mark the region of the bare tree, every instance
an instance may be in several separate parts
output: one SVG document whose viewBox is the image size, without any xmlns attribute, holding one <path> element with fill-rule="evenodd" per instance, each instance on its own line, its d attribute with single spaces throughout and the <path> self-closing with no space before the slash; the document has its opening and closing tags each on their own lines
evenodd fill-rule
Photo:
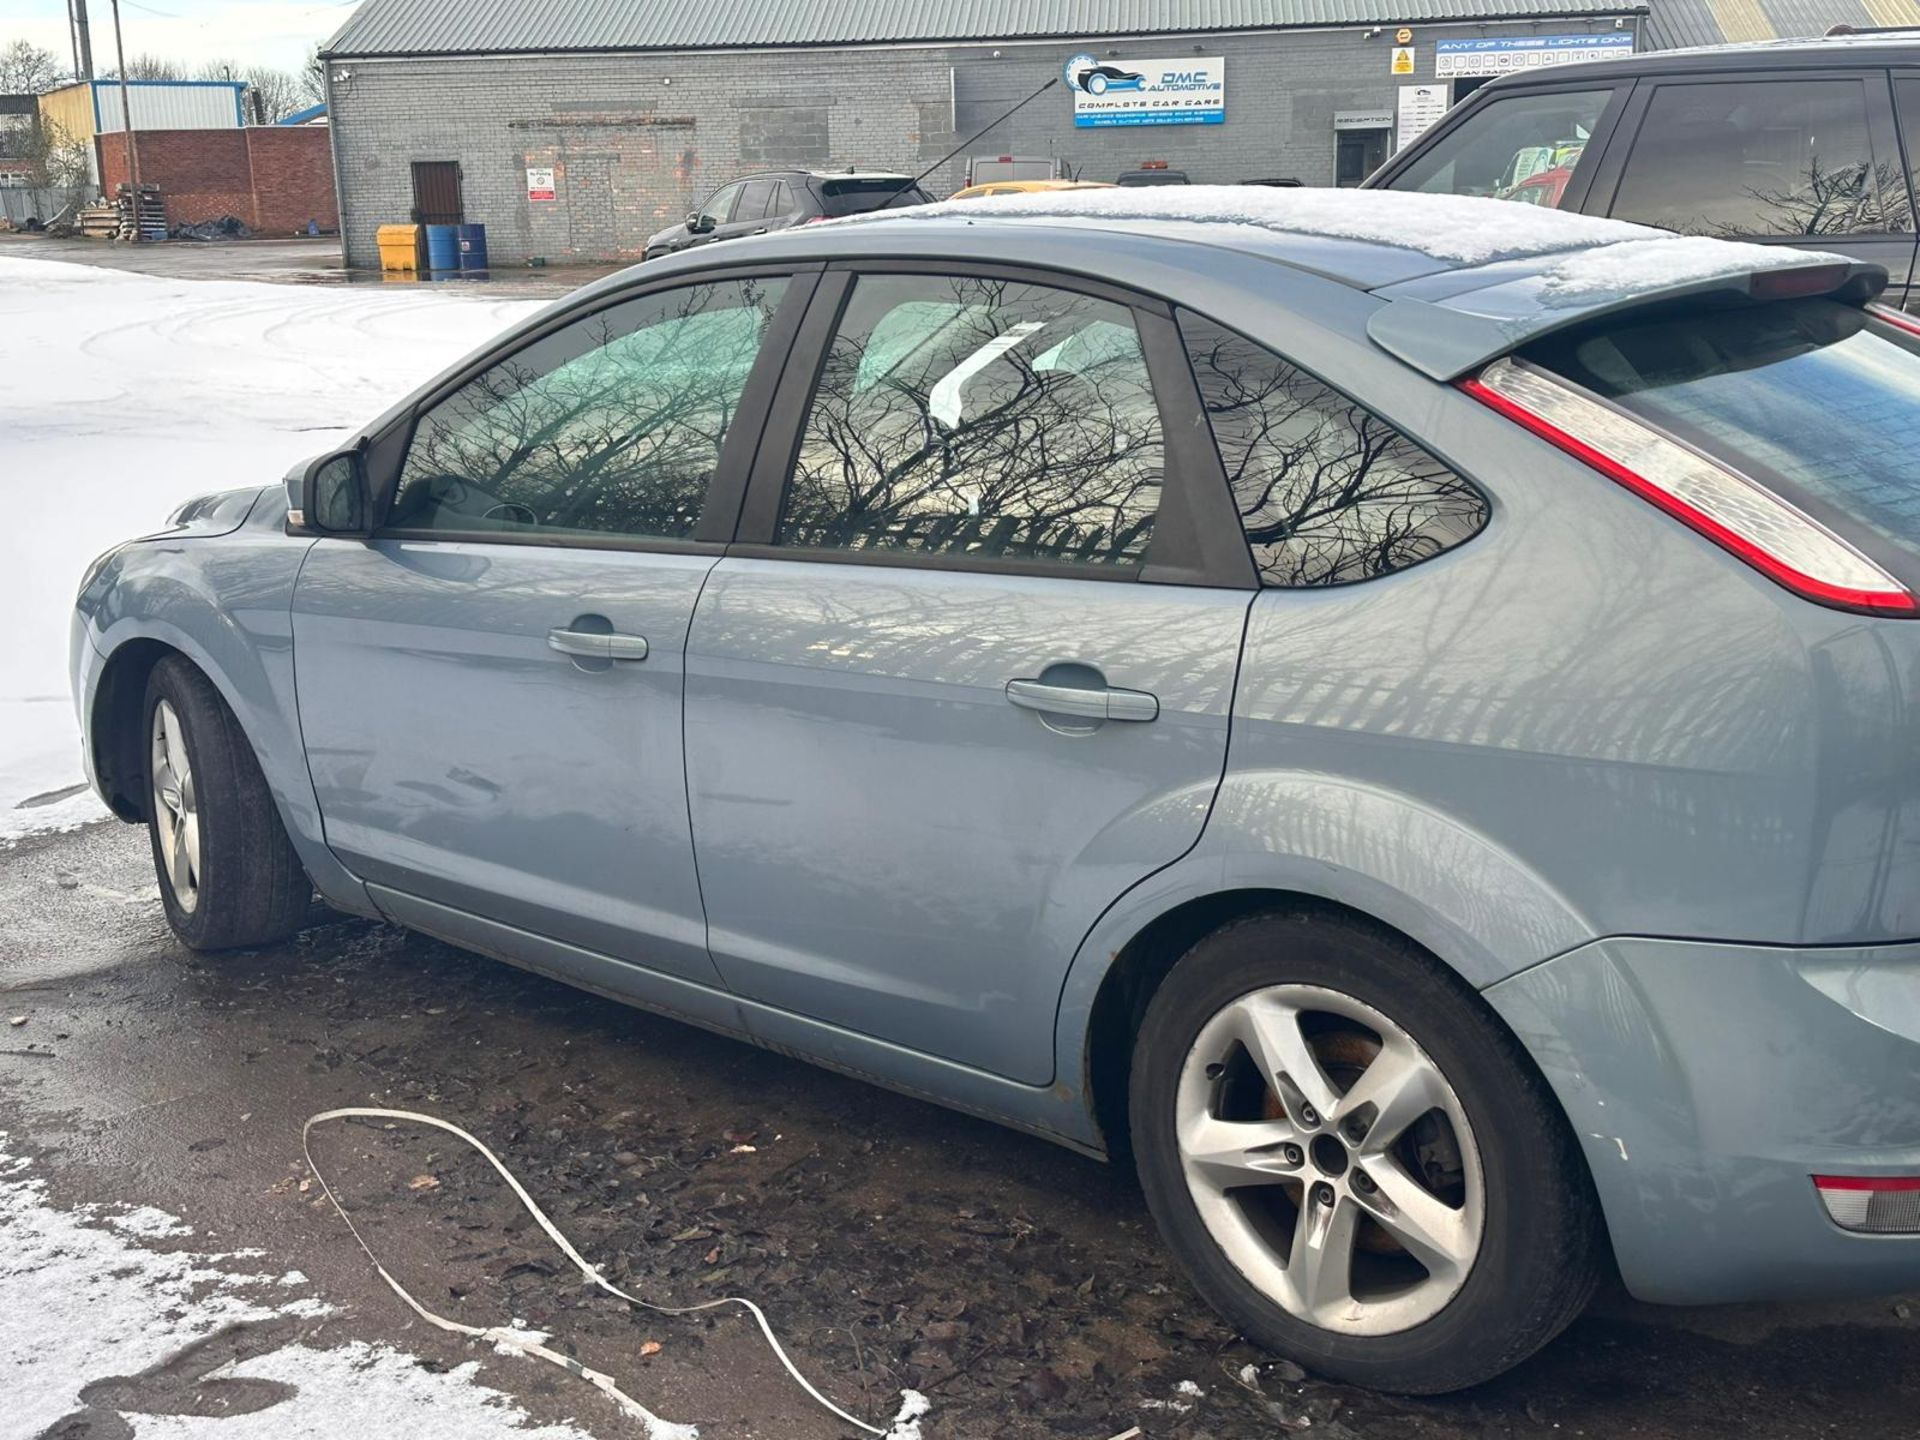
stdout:
<svg viewBox="0 0 1920 1440">
<path fill-rule="evenodd" d="M 298 74 L 301 91 L 307 104 L 317 104 L 326 100 L 325 73 L 326 68 L 317 44 L 310 51 Z"/>
<path fill-rule="evenodd" d="M 189 78 L 186 67 L 179 62 L 163 57 L 144 53 L 135 55 L 126 62 L 126 77 L 130 80 L 178 81 Z M 102 71 L 102 78 L 118 79 L 118 68 Z"/>
<path fill-rule="evenodd" d="M 201 78 L 240 81 L 248 86 L 247 104 L 250 117 L 254 123 L 271 124 L 306 107 L 301 79 L 293 72 L 266 65 L 243 66 L 233 61 L 215 61 L 202 68 Z"/>
<path fill-rule="evenodd" d="M 66 68 L 53 52 L 23 39 L 15 39 L 0 49 L 0 94 L 40 94 L 52 89 L 67 78 Z"/>
</svg>

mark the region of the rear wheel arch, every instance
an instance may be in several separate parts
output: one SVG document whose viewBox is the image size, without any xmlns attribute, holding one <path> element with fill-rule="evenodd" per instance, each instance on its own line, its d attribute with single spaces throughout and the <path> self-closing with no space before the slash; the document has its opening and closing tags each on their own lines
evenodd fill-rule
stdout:
<svg viewBox="0 0 1920 1440">
<path fill-rule="evenodd" d="M 1134 1043 L 1153 996 L 1186 953 L 1203 938 L 1237 922 L 1257 916 L 1280 913 L 1305 914 L 1367 929 L 1422 956 L 1451 979 L 1484 1020 L 1512 1043 L 1545 1091 L 1554 1093 L 1538 1064 L 1507 1023 L 1444 957 L 1405 932 L 1361 910 L 1308 893 L 1278 889 L 1247 888 L 1192 898 L 1154 918 L 1117 952 L 1100 983 L 1091 1010 L 1084 1043 L 1085 1091 L 1110 1157 L 1131 1162 L 1129 1099 Z M 1576 1144 L 1587 1185 L 1594 1183 L 1583 1154 Z M 1555 1095 L 1554 1103 L 1573 1137 L 1572 1123 Z"/>
</svg>

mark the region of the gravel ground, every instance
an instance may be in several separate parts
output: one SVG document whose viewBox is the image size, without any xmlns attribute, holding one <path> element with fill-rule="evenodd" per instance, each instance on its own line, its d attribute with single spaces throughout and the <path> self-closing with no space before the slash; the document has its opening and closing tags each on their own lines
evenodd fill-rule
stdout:
<svg viewBox="0 0 1920 1440">
<path fill-rule="evenodd" d="M 143 833 L 109 823 L 0 850 L 0 993 L 25 1023 L 0 1032 L 0 1121 L 64 1205 L 112 1199 L 172 1211 L 227 1246 L 260 1246 L 265 1267 L 298 1268 L 338 1313 L 305 1325 L 326 1341 L 387 1341 L 449 1368 L 482 1353 L 415 1320 L 372 1273 L 300 1159 L 300 1123 L 321 1108 L 362 1104 L 425 1111 L 468 1128 L 496 1150 L 582 1251 L 619 1286 L 667 1304 L 743 1293 L 765 1305 L 804 1370 L 844 1406 L 885 1424 L 905 1386 L 933 1400 L 925 1437 L 1110 1437 L 1136 1424 L 1149 1437 L 1491 1440 L 1495 1437 L 1893 1437 L 1920 1434 L 1920 1301 L 1673 1312 L 1608 1295 L 1556 1345 L 1516 1373 L 1464 1396 L 1413 1403 L 1315 1382 L 1238 1341 L 1190 1292 L 1159 1247 L 1131 1175 L 1039 1142 L 591 996 L 390 927 L 326 916 L 283 949 L 196 958 L 172 943 L 153 893 Z M 736 1313 L 676 1319 L 637 1312 L 583 1284 L 474 1153 L 423 1127 L 342 1123 L 316 1133 L 315 1156 L 389 1269 L 428 1306 L 477 1326 L 521 1321 L 615 1378 L 652 1409 L 722 1436 L 832 1437 L 849 1433 L 801 1396 Z M 482 1376 L 540 1419 L 611 1437 L 637 1433 L 608 1403 L 560 1371 L 485 1354 Z M 220 1369 L 201 1356 L 161 1379 L 171 1414 L 186 1414 Z M 244 1350 L 285 1343 L 284 1320 L 271 1335 L 223 1340 Z M 126 1434 L 80 1421 L 58 1440 Z M 298 1406 L 297 1387 L 283 1385 L 260 1403 Z"/>
</svg>

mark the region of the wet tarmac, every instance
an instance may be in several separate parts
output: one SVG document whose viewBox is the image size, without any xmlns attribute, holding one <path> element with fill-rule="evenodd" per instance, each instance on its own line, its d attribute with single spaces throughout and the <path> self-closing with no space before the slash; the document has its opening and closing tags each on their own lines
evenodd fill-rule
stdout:
<svg viewBox="0 0 1920 1440">
<path fill-rule="evenodd" d="M 394 274 L 345 267 L 338 236 L 298 239 L 227 241 L 172 240 L 137 244 L 0 231 L 0 255 L 84 264 L 171 279 L 252 281 L 309 285 L 369 285 L 391 287 L 429 287 L 451 293 L 471 293 L 498 299 L 559 297 L 624 265 L 506 266 L 480 273 Z"/>
<path fill-rule="evenodd" d="M 119 1199 L 173 1211 L 229 1247 L 257 1246 L 306 1275 L 340 1313 L 325 1322 L 331 1336 L 390 1341 L 447 1366 L 477 1357 L 468 1343 L 424 1327 L 375 1277 L 300 1160 L 301 1122 L 324 1107 L 369 1105 L 425 1111 L 467 1127 L 494 1148 L 575 1242 L 619 1286 L 669 1304 L 743 1293 L 765 1305 L 803 1368 L 846 1407 L 884 1423 L 903 1385 L 930 1396 L 927 1439 L 1063 1436 L 1105 1440 L 1137 1424 L 1150 1440 L 1247 1440 L 1295 1433 L 1344 1440 L 1589 1436 L 1745 1440 L 1920 1435 L 1920 1300 L 1677 1312 L 1606 1295 L 1567 1335 L 1518 1372 L 1465 1395 L 1415 1403 L 1317 1383 L 1243 1344 L 1192 1296 L 1158 1244 L 1131 1176 L 1034 1140 L 618 1005 L 395 929 L 316 912 L 313 927 L 278 949 L 196 958 L 172 942 L 156 899 L 143 832 L 109 823 L 0 850 L 0 994 L 25 1024 L 0 1031 L 0 1124 L 34 1159 L 58 1204 Z M 656 1412 L 701 1423 L 705 1437 L 847 1435 L 793 1387 L 741 1317 L 653 1317 L 585 1287 L 474 1154 L 421 1127 L 338 1126 L 316 1136 L 316 1156 L 387 1266 L 430 1307 L 479 1326 L 521 1320 L 613 1376 Z M 482 1376 L 546 1421 L 568 1418 L 609 1439 L 637 1432 L 604 1401 L 562 1372 L 487 1355 Z M 220 1367 L 189 1355 L 164 1380 L 170 1404 L 189 1407 Z M 284 1337 L 238 1335 L 220 1343 L 271 1346 Z"/>
</svg>

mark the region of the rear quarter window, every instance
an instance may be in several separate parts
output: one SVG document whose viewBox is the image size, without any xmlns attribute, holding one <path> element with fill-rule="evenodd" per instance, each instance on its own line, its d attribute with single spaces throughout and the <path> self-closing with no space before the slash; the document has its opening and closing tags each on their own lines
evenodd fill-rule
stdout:
<svg viewBox="0 0 1920 1440">
<path fill-rule="evenodd" d="M 1209 320 L 1183 313 L 1178 323 L 1262 584 L 1276 589 L 1328 586 L 1378 578 L 1416 565 L 1468 540 L 1485 526 L 1491 509 L 1481 490 L 1364 407 L 1251 340 Z"/>
</svg>

